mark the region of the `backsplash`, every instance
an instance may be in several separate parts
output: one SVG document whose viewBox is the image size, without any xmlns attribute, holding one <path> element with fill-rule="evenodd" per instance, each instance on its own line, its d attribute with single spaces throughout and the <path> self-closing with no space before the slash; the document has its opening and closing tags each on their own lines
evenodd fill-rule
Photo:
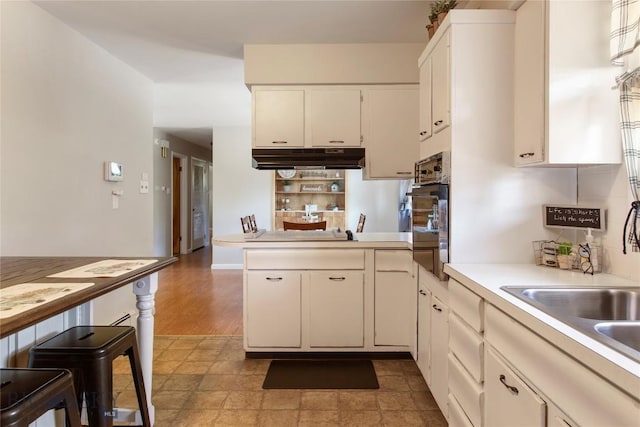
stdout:
<svg viewBox="0 0 640 427">
<path fill-rule="evenodd" d="M 626 256 L 622 251 L 622 241 L 624 224 L 632 199 L 626 171 L 624 165 L 599 165 L 595 166 L 579 166 L 578 171 L 578 203 L 586 205 L 591 204 L 603 205 L 607 210 L 607 227 L 605 232 L 594 232 L 596 244 L 600 241 L 605 250 L 604 272 L 640 281 L 640 252 L 631 252 L 628 248 Z M 579 233 L 578 240 L 584 240 L 584 236 Z"/>
</svg>

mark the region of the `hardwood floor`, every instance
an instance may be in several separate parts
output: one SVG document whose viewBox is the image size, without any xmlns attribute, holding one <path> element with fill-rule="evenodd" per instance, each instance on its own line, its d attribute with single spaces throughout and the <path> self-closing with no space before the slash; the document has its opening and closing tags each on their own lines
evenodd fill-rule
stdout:
<svg viewBox="0 0 640 427">
<path fill-rule="evenodd" d="M 159 288 L 156 294 L 155 327 L 155 335 L 242 335 L 242 270 L 211 270 L 211 246 L 180 257 L 179 261 L 159 272 Z"/>
</svg>

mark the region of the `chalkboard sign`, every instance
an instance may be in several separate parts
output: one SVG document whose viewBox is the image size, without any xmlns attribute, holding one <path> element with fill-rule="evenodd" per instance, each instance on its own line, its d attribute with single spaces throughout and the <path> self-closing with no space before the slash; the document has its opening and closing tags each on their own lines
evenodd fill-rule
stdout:
<svg viewBox="0 0 640 427">
<path fill-rule="evenodd" d="M 568 206 L 560 206 L 544 205 L 543 210 L 544 227 L 551 227 L 572 228 L 585 229 L 589 228 L 603 231 L 605 228 L 605 212 L 604 208 L 594 207 Z"/>
</svg>

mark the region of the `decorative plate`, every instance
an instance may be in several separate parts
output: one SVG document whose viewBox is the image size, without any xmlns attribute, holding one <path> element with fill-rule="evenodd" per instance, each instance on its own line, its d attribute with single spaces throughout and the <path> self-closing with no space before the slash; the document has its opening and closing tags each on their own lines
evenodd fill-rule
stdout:
<svg viewBox="0 0 640 427">
<path fill-rule="evenodd" d="M 287 179 L 293 178 L 296 174 L 296 170 L 292 169 L 288 169 L 284 170 L 277 170 L 278 176 L 279 174 L 282 178 Z"/>
</svg>

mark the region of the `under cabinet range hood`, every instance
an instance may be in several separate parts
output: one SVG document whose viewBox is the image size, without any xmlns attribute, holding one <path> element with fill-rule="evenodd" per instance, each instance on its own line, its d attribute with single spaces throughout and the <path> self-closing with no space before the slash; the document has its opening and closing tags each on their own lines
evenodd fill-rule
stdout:
<svg viewBox="0 0 640 427">
<path fill-rule="evenodd" d="M 252 149 L 252 167 L 258 169 L 360 169 L 364 167 L 365 163 L 365 149 L 358 147 L 348 147 L 346 148 L 298 148 L 276 149 Z"/>
</svg>

